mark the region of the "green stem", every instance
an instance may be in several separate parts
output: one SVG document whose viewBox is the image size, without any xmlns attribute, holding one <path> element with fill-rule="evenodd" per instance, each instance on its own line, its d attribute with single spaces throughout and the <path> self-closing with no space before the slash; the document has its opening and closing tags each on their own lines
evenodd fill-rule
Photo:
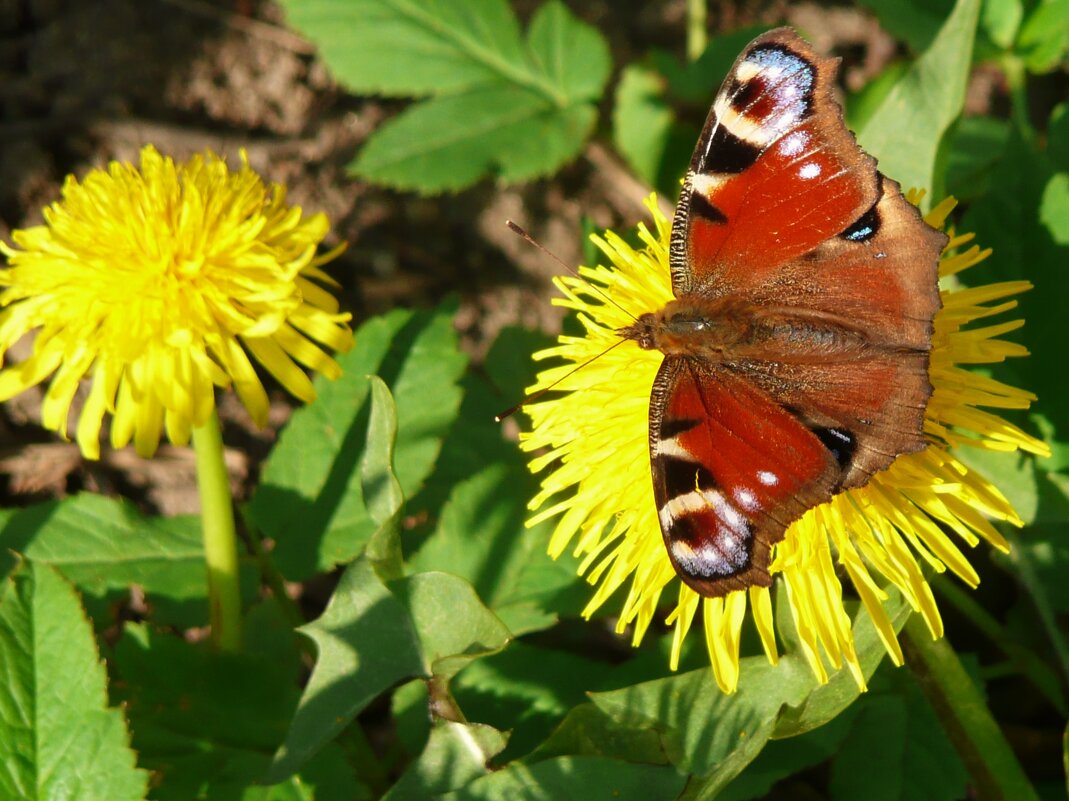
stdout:
<svg viewBox="0 0 1069 801">
<path fill-rule="evenodd" d="M 1058 674 L 1034 653 L 1015 640 L 999 621 L 980 605 L 974 597 L 945 576 L 936 576 L 930 583 L 943 600 L 947 601 L 996 647 L 1000 649 L 1016 672 L 1025 676 L 1062 715 L 1066 712 L 1066 702 Z M 1014 548 L 1013 554 L 1020 554 L 1019 548 Z"/>
<path fill-rule="evenodd" d="M 217 414 L 213 412 L 206 424 L 192 431 L 201 506 L 202 530 L 208 578 L 212 642 L 221 651 L 235 652 L 241 649 L 241 604 L 237 542 L 233 506 L 228 477 L 225 465 L 220 425 Z"/>
<path fill-rule="evenodd" d="M 1021 58 L 1008 54 L 1000 60 L 1007 82 L 1011 104 L 1011 116 L 1019 132 L 1026 142 L 1034 142 L 1036 138 L 1036 133 L 1031 123 L 1027 91 L 1027 70 Z"/>
<path fill-rule="evenodd" d="M 301 626 L 306 622 L 298 606 L 286 591 L 285 580 L 277 568 L 264 546 L 260 531 L 245 518 L 245 529 L 249 546 L 260 567 L 261 575 L 265 583 L 272 593 L 280 609 L 294 628 Z"/>
<path fill-rule="evenodd" d="M 986 705 L 984 698 L 964 669 L 954 650 L 945 638 L 934 640 L 920 615 L 910 616 L 901 634 L 907 662 L 943 724 L 945 730 L 968 771 L 976 797 L 982 801 L 1038 801 L 1038 797 L 1016 757 Z"/>
<path fill-rule="evenodd" d="M 706 30 L 707 16 L 706 0 L 686 0 L 686 51 L 688 60 L 692 62 L 698 59 L 705 50 L 707 43 L 707 34 Z"/>
</svg>

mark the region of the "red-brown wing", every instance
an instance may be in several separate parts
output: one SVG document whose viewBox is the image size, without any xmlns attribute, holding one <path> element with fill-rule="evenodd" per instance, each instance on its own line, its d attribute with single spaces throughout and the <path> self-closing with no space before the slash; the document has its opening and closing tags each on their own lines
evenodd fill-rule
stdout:
<svg viewBox="0 0 1069 801">
<path fill-rule="evenodd" d="M 769 586 L 770 548 L 783 538 L 787 527 L 809 508 L 830 499 L 840 471 L 835 457 L 818 436 L 751 382 L 727 370 L 685 357 L 666 356 L 655 382 L 651 399 L 650 445 L 654 492 L 663 538 L 673 565 L 684 582 L 704 596 L 715 597 L 754 585 Z"/>
<path fill-rule="evenodd" d="M 927 350 L 930 346 L 933 319 L 940 306 L 938 283 L 938 259 L 948 237 L 924 223 L 917 209 L 902 196 L 897 182 L 878 175 L 879 201 L 849 229 L 820 243 L 802 257 L 779 266 L 774 283 L 751 287 L 746 296 L 751 302 L 769 307 L 821 311 L 864 333 L 868 343 L 885 348 Z"/>
<path fill-rule="evenodd" d="M 746 294 L 750 288 L 774 282 L 778 267 L 811 251 L 826 239 L 845 233 L 873 207 L 879 197 L 875 161 L 862 152 L 846 128 L 831 89 L 838 59 L 820 58 L 810 46 L 789 29 L 777 29 L 755 39 L 740 55 L 714 101 L 687 173 L 673 223 L 671 257 L 674 294 Z"/>
</svg>

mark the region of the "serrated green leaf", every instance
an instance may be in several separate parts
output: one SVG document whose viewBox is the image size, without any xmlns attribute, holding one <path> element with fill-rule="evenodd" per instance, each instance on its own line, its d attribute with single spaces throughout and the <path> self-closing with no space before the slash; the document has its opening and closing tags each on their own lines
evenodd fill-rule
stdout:
<svg viewBox="0 0 1069 801">
<path fill-rule="evenodd" d="M 517 20 L 505 0 L 484 0 L 477 5 L 457 0 L 429 4 L 418 0 L 283 0 L 288 22 L 314 41 L 338 81 L 355 92 L 401 96 L 414 96 L 461 90 L 480 84 L 525 77 L 532 80 Z"/>
<path fill-rule="evenodd" d="M 260 778 L 283 737 L 298 698 L 297 682 L 301 664 L 293 632 L 276 603 L 266 602 L 253 607 L 245 618 L 245 651 L 240 654 L 215 654 L 206 643 L 193 644 L 143 625 L 127 623 L 109 661 L 117 677 L 115 694 L 126 704 L 134 735 L 134 743 L 143 765 L 155 773 L 154 801 L 187 801 L 194 798 L 235 798 Z"/>
<path fill-rule="evenodd" d="M 550 0 L 537 9 L 530 23 L 527 39 L 534 60 L 553 86 L 561 88 L 563 97 L 573 99 L 598 100 L 608 75 L 610 57 L 606 43 L 600 33 L 593 27 L 580 23 L 560 0 Z"/>
<path fill-rule="evenodd" d="M 382 801 L 422 801 L 436 795 L 460 788 L 488 773 L 490 760 L 504 748 L 508 736 L 484 724 L 469 724 L 438 720 L 431 732 L 429 741 L 417 760 L 412 763 L 401 778 L 384 797 Z"/>
<path fill-rule="evenodd" d="M 395 473 L 406 499 L 414 496 L 435 464 L 443 438 L 456 416 L 461 396 L 457 383 L 467 360 L 458 350 L 452 320 L 456 305 L 449 302 L 433 312 L 398 311 L 367 321 L 357 332 L 357 348 L 339 359 L 345 374 L 335 381 L 317 380 L 318 400 L 293 414 L 263 470 L 261 482 L 248 508 L 253 523 L 276 543 L 271 557 L 288 580 L 299 580 L 354 558 L 378 527 L 365 506 L 358 469 L 363 460 L 370 409 L 368 374 L 378 374 L 391 390 L 396 404 L 398 433 L 394 453 Z"/>
<path fill-rule="evenodd" d="M 283 743 L 276 753 L 265 781 L 278 781 L 292 773 L 338 733 L 378 694 L 403 679 L 423 673 L 423 662 L 418 645 L 418 639 L 407 610 L 389 591 L 366 559 L 359 559 L 347 568 L 321 617 L 300 629 L 316 644 L 317 659 Z"/>
<path fill-rule="evenodd" d="M 546 175 L 577 155 L 596 121 L 595 107 L 587 103 L 572 103 L 558 108 L 530 90 L 494 84 L 471 88 L 463 93 L 439 96 L 414 105 L 380 127 L 352 164 L 352 169 L 363 178 L 401 188 L 428 193 L 458 190 L 491 173 L 506 182 L 516 182 Z"/>
<path fill-rule="evenodd" d="M 127 593 L 131 585 L 139 585 L 154 608 L 153 618 L 161 623 L 179 625 L 200 625 L 207 619 L 206 578 L 200 523 L 198 517 L 146 518 L 130 503 L 87 493 L 60 501 L 43 503 L 13 513 L 0 531 L 0 564 L 6 572 L 13 564 L 12 552 L 23 554 L 36 562 L 56 567 L 86 595 L 86 604 L 103 614 L 106 601 Z"/>
<path fill-rule="evenodd" d="M 0 690 L 0 797 L 28 801 L 50 801 L 61 798 L 71 801 L 125 801 L 145 798 L 148 784 L 148 773 L 137 768 L 122 713 L 108 707 L 105 671 L 99 659 L 93 633 L 74 591 L 53 568 L 27 561 L 5 581 L 0 606 L 0 670 L 5 678 Z"/>
<path fill-rule="evenodd" d="M 882 104 L 859 132 L 858 140 L 862 147 L 878 159 L 881 171 L 900 182 L 905 189 L 913 187 L 931 190 L 927 198 L 943 195 L 943 178 L 936 173 L 937 154 L 944 136 L 961 113 L 964 103 L 966 86 L 971 67 L 973 46 L 979 14 L 980 0 L 959 0 L 928 49 L 915 62 L 889 93 Z"/>
<path fill-rule="evenodd" d="M 850 734 L 844 741 L 832 764 L 830 789 L 832 801 L 851 801 L 861 797 L 871 801 L 954 801 L 965 796 L 967 774 L 951 743 L 947 740 L 936 714 L 907 674 L 893 682 L 896 691 L 866 697 L 861 705 Z"/>
<path fill-rule="evenodd" d="M 464 0 L 441 0 L 432 4 L 406 0 L 357 0 L 344 4 L 314 0 L 286 3 L 291 21 L 318 44 L 339 81 L 357 91 L 404 95 L 431 95 L 380 128 L 369 140 L 351 167 L 364 178 L 428 193 L 459 189 L 490 173 L 510 183 L 548 174 L 578 154 L 596 119 L 595 105 L 611 68 L 608 50 L 599 32 L 575 18 L 563 3 L 551 0 L 535 12 L 526 39 L 522 38 L 514 15 L 504 0 L 485 0 L 474 6 Z"/>
<path fill-rule="evenodd" d="M 1028 69 L 1036 73 L 1044 73 L 1049 71 L 1061 61 L 1069 47 L 1069 0 L 1044 0 L 1033 9 L 1022 25 L 1017 43 L 1017 51 L 1023 58 Z"/>
<path fill-rule="evenodd" d="M 528 765 L 515 762 L 456 791 L 436 797 L 441 801 L 514 801 L 519 798 L 534 801 L 644 801 L 676 798 L 686 779 L 671 768 L 633 764 L 597 757 L 559 757 Z"/>
<path fill-rule="evenodd" d="M 474 582 L 479 595 L 515 633 L 522 633 L 551 625 L 556 618 L 544 607 L 555 595 L 581 584 L 575 573 L 574 561 L 570 558 L 554 562 L 545 552 L 549 531 L 544 525 L 531 530 L 523 528 L 527 513 L 524 499 L 516 497 L 516 486 L 529 487 L 529 479 L 520 465 L 493 464 L 470 478 L 457 484 L 444 508 L 437 530 L 408 562 L 416 570 L 444 569 Z"/>
<path fill-rule="evenodd" d="M 475 659 L 501 650 L 510 638 L 510 633 L 500 620 L 481 603 L 470 584 L 455 576 L 439 572 L 426 572 L 413 575 L 391 584 L 391 589 L 409 612 L 418 635 L 427 673 L 448 679 Z"/>
</svg>

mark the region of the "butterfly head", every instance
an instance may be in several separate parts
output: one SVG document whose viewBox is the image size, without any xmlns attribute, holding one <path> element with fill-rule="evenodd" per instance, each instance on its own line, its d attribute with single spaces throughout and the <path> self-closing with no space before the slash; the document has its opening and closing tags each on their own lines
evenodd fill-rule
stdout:
<svg viewBox="0 0 1069 801">
<path fill-rule="evenodd" d="M 639 316 L 633 324 L 616 330 L 621 338 L 635 341 L 642 349 L 649 350 L 657 348 L 656 331 L 658 327 L 658 315 L 651 313 L 646 313 Z"/>
</svg>

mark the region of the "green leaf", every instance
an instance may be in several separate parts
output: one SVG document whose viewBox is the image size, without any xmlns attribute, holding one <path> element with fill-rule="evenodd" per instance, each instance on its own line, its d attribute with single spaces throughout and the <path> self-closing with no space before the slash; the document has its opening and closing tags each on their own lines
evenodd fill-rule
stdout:
<svg viewBox="0 0 1069 801">
<path fill-rule="evenodd" d="M 418 641 L 407 610 L 388 590 L 367 560 L 361 558 L 347 568 L 321 617 L 300 629 L 316 644 L 317 659 L 283 744 L 278 750 L 265 780 L 278 781 L 292 773 L 335 736 L 378 694 L 403 679 L 423 673 L 423 660 L 417 646 Z"/>
<path fill-rule="evenodd" d="M 0 531 L 0 564 L 5 572 L 13 566 L 12 552 L 23 554 L 35 562 L 52 565 L 78 586 L 88 605 L 104 621 L 109 620 L 105 603 L 127 594 L 131 585 L 140 586 L 153 608 L 153 618 L 159 622 L 177 625 L 202 625 L 207 618 L 206 578 L 199 518 L 192 516 L 169 518 L 145 518 L 128 502 L 87 493 L 61 501 L 42 503 L 13 513 Z"/>
<path fill-rule="evenodd" d="M 301 667 L 294 636 L 276 604 L 267 601 L 252 608 L 245 620 L 245 651 L 240 654 L 217 654 L 205 643 L 194 644 L 159 632 L 146 625 L 127 623 L 110 659 L 116 677 L 115 694 L 127 708 L 137 750 L 143 765 L 154 772 L 157 784 L 152 795 L 156 801 L 182 801 L 204 797 L 206 787 L 220 793 L 248 786 L 262 774 L 283 737 L 297 700 L 297 678 Z"/>
<path fill-rule="evenodd" d="M 707 668 L 606 693 L 593 693 L 592 700 L 603 711 L 625 724 L 650 726 L 661 732 L 666 753 L 670 761 L 684 771 L 708 778 L 700 798 L 712 797 L 732 780 L 761 750 L 773 732 L 778 714 L 783 706 L 801 704 L 814 683 L 813 677 L 799 657 L 785 657 L 773 668 L 764 658 L 750 657 L 742 660 L 739 693 L 727 695 L 720 691 Z"/>
<path fill-rule="evenodd" d="M 538 745 L 563 718 L 570 709 L 586 700 L 585 691 L 604 685 L 607 664 L 574 653 L 534 646 L 520 640 L 499 653 L 473 663 L 453 679 L 451 686 L 454 696 L 466 715 L 499 728 L 513 730 L 506 755 L 511 758 L 528 752 Z"/>
<path fill-rule="evenodd" d="M 915 62 L 889 93 L 881 106 L 870 118 L 857 137 L 861 146 L 879 159 L 881 171 L 900 182 L 905 189 L 913 187 L 931 190 L 929 197 L 943 195 L 942 176 L 936 173 L 937 154 L 944 136 L 962 112 L 980 6 L 979 0 L 958 0 L 953 13 L 949 16 L 930 46 Z"/>
<path fill-rule="evenodd" d="M 556 620 L 550 605 L 558 594 L 567 593 L 580 599 L 587 594 L 576 572 L 573 558 L 551 559 L 546 552 L 550 529 L 545 524 L 526 531 L 522 525 L 528 514 L 524 498 L 517 497 L 516 487 L 530 487 L 530 478 L 521 465 L 490 463 L 488 467 L 454 487 L 435 532 L 409 561 L 414 570 L 427 570 L 437 567 L 463 577 L 474 584 L 480 596 L 515 634 L 547 627 Z"/>
<path fill-rule="evenodd" d="M 946 184 L 947 194 L 965 202 L 987 195 L 991 191 L 999 191 L 993 182 L 993 175 L 1011 136 L 1011 126 L 1006 120 L 983 116 L 963 117 L 954 128 L 948 145 Z"/>
<path fill-rule="evenodd" d="M 1069 171 L 1069 103 L 1058 103 L 1051 112 L 1047 130 L 1048 136 L 1048 145 L 1047 154 L 1056 170 L 1063 172 Z"/>
<path fill-rule="evenodd" d="M 477 6 L 455 0 L 429 4 L 411 0 L 353 0 L 343 3 L 326 0 L 284 0 L 283 5 L 289 22 L 313 41 L 339 81 L 356 93 L 414 96 L 462 90 L 477 84 L 526 79 L 549 91 L 551 86 L 542 76 L 532 72 L 515 16 L 504 0 L 486 0 Z"/>
<path fill-rule="evenodd" d="M 939 719 L 916 685 L 904 674 L 893 681 L 896 691 L 870 695 L 864 699 L 848 737 L 843 742 L 832 764 L 830 787 L 832 801 L 851 801 L 858 798 L 875 801 L 953 801 L 966 796 L 967 775 L 964 767 L 943 731 Z"/>
<path fill-rule="evenodd" d="M 318 400 L 294 412 L 263 470 L 261 482 L 249 506 L 250 517 L 265 535 L 276 541 L 271 555 L 281 572 L 290 580 L 299 580 L 354 558 L 378 527 L 365 505 L 359 470 L 365 456 L 369 414 L 369 374 L 378 374 L 391 390 L 396 404 L 398 434 L 394 452 L 395 472 L 405 498 L 413 498 L 433 468 L 443 439 L 453 422 L 462 397 L 456 382 L 466 366 L 466 358 L 458 351 L 452 321 L 455 303 L 447 303 L 434 312 L 397 311 L 368 321 L 357 332 L 357 348 L 339 359 L 345 374 L 335 381 L 317 380 Z"/>
<path fill-rule="evenodd" d="M 1024 9 L 1022 0 L 985 0 L 981 11 L 980 26 L 994 44 L 1003 50 L 1008 49 L 1012 46 L 1017 35 L 1024 15 Z"/>
<path fill-rule="evenodd" d="M 499 619 L 482 604 L 469 583 L 455 576 L 438 572 L 427 572 L 410 576 L 391 585 L 392 590 L 411 615 L 418 636 L 427 674 L 447 678 L 451 677 L 475 659 L 501 650 L 512 636 Z"/>
<path fill-rule="evenodd" d="M 556 108 L 535 92 L 497 84 L 472 88 L 463 93 L 439 96 L 414 105 L 380 127 L 360 153 L 351 167 L 360 177 L 401 189 L 432 193 L 460 190 L 486 175 L 492 175 L 509 184 L 549 174 L 575 156 L 593 128 L 597 112 L 591 104 L 582 103 Z"/>
<path fill-rule="evenodd" d="M 777 782 L 825 761 L 838 751 L 843 741 L 850 733 L 857 703 L 845 712 L 823 726 L 787 740 L 770 740 L 758 756 L 716 797 L 718 801 L 744 801 L 765 797 Z"/>
<path fill-rule="evenodd" d="M 872 10 L 877 16 L 882 26 L 893 36 L 906 42 L 913 52 L 920 53 L 927 49 L 935 38 L 953 6 L 952 0 L 939 0 L 935 3 L 928 0 L 862 0 L 861 4 Z"/>
<path fill-rule="evenodd" d="M 647 727 L 622 725 L 592 703 L 584 703 L 571 709 L 552 735 L 531 755 L 530 762 L 554 756 L 573 755 L 610 757 L 634 763 L 669 764 L 658 733 Z"/>
<path fill-rule="evenodd" d="M 600 97 L 611 66 L 610 57 L 606 43 L 597 29 L 582 23 L 573 15 L 565 4 L 556 0 L 551 0 L 538 8 L 532 18 L 528 34 L 528 42 L 534 61 L 548 78 L 551 85 L 563 88 L 565 96 L 571 99 L 587 99 L 597 101 Z"/>
<path fill-rule="evenodd" d="M 617 86 L 613 114 L 613 139 L 616 148 L 639 177 L 649 184 L 657 183 L 673 119 L 673 115 L 664 98 L 665 80 L 655 71 L 636 65 L 630 65 L 624 68 Z"/>
<path fill-rule="evenodd" d="M 832 673 L 826 685 L 819 685 L 798 649 L 791 651 L 772 667 L 764 657 L 741 658 L 737 693 L 725 696 L 717 687 L 708 668 L 645 683 L 607 693 L 595 693 L 591 698 L 600 709 L 626 725 L 651 727 L 661 734 L 665 752 L 672 763 L 699 778 L 688 785 L 687 799 L 710 799 L 716 797 L 757 757 L 771 737 L 784 738 L 799 735 L 823 725 L 845 710 L 860 693 L 848 667 Z M 859 609 L 852 628 L 863 675 L 870 677 L 886 653 L 864 608 Z M 909 608 L 897 593 L 892 592 L 887 611 L 896 627 L 901 626 Z M 790 614 L 781 608 L 776 617 L 782 620 Z"/>
<path fill-rule="evenodd" d="M 494 415 L 517 401 L 532 378 L 531 352 L 544 344 L 544 339 L 516 329 L 508 329 L 501 334 L 486 357 L 485 372 L 495 383 L 490 385 L 480 376 L 470 374 L 464 378 L 465 395 L 457 422 L 443 446 L 442 457 L 427 487 L 428 514 L 439 521 L 432 534 L 416 547 L 408 562 L 413 571 L 443 570 L 467 579 L 481 598 L 515 635 L 552 625 L 558 613 L 578 614 L 590 591 L 576 575 L 576 561 L 569 553 L 554 561 L 546 553 L 551 523 L 525 529 L 524 522 L 530 515 L 527 505 L 538 484 L 525 465 L 526 459 L 513 442 L 505 439 L 502 425 L 494 421 Z"/>
<path fill-rule="evenodd" d="M 379 377 L 371 376 L 372 407 L 368 429 L 366 450 L 361 468 L 361 486 L 370 517 L 379 527 L 368 542 L 368 556 L 381 576 L 390 579 L 400 577 L 404 571 L 400 539 L 400 516 L 404 498 L 393 468 L 394 447 L 397 434 L 396 408 L 389 390 Z"/>
<path fill-rule="evenodd" d="M 777 722 L 773 735 L 777 738 L 793 737 L 820 727 L 833 719 L 852 704 L 860 694 L 855 679 L 847 669 L 841 669 L 830 676 L 828 683 L 815 687 L 802 703 L 786 710 Z M 868 613 L 862 607 L 854 619 L 853 630 L 855 649 L 864 677 L 870 678 L 886 656 L 885 648 Z M 910 616 L 912 610 L 902 595 L 896 588 L 891 586 L 883 588 L 889 597 L 884 603 L 884 609 L 895 632 L 900 631 Z M 783 620 L 787 615 L 778 614 L 778 619 Z"/>
<path fill-rule="evenodd" d="M 857 92 L 849 96 L 844 105 L 844 114 L 849 130 L 856 131 L 864 129 L 871 118 L 887 100 L 888 96 L 909 70 L 910 66 L 906 61 L 896 61 L 889 64 L 886 68 L 867 83 Z"/>
<path fill-rule="evenodd" d="M 1015 358 L 991 368 L 994 377 L 1037 393 L 1039 400 L 1033 407 L 1033 414 L 1045 417 L 1050 423 L 1045 433 L 1049 442 L 1069 442 L 1069 406 L 1061 401 L 1069 390 L 1064 369 L 1064 298 L 1069 295 L 1069 271 L 1064 270 L 1069 249 L 1056 243 L 1049 229 L 1040 219 L 1044 193 L 1055 172 L 1049 159 L 1015 131 L 991 174 L 993 191 L 969 204 L 958 230 L 974 232 L 979 246 L 993 248 L 992 257 L 962 275 L 963 281 L 972 286 L 995 281 L 1024 279 L 1033 282 L 1038 289 L 1018 296 L 1019 308 L 1000 319 L 1025 319 L 1025 327 L 1004 338 L 1023 344 L 1031 354 L 1028 358 Z M 1059 126 L 1052 126 L 1051 148 L 1061 147 Z M 1015 422 L 1028 425 L 1019 415 Z M 1003 414 L 1013 420 L 1012 413 Z"/>
<path fill-rule="evenodd" d="M 634 764 L 597 757 L 559 757 L 527 765 L 515 762 L 458 790 L 436 797 L 441 801 L 512 801 L 519 799 L 554 801 L 644 801 L 675 798 L 683 787 L 685 778 L 670 768 Z"/>
<path fill-rule="evenodd" d="M 578 153 L 594 125 L 596 107 L 611 66 L 607 47 L 599 32 L 575 18 L 563 3 L 552 0 L 535 11 L 525 40 L 511 9 L 503 0 L 483 0 L 476 7 L 463 0 L 440 0 L 432 5 L 412 0 L 356 0 L 344 4 L 321 0 L 291 0 L 285 4 L 291 21 L 316 43 L 339 81 L 354 91 L 406 96 L 429 96 L 381 127 L 370 139 L 351 167 L 364 178 L 428 193 L 459 189 L 490 173 L 510 182 L 549 174 Z"/>
<path fill-rule="evenodd" d="M 412 763 L 401 778 L 384 797 L 382 801 L 420 801 L 464 786 L 489 772 L 489 761 L 505 747 L 507 736 L 488 726 L 439 720 L 432 729 L 428 744 L 416 761 Z"/>
<path fill-rule="evenodd" d="M 259 786 L 246 782 L 235 786 L 231 796 L 217 784 L 212 789 L 222 798 L 238 798 L 242 801 L 370 801 L 375 797 L 370 790 L 356 779 L 353 768 L 348 762 L 342 748 L 336 743 L 330 743 L 301 769 L 300 773 L 274 785 Z"/>
<path fill-rule="evenodd" d="M 1056 244 L 1062 246 L 1069 245 L 1069 173 L 1059 173 L 1052 176 L 1044 188 L 1040 202 L 1039 214 L 1041 223 L 1046 227 L 1051 237 Z"/>
<path fill-rule="evenodd" d="M 1017 51 L 1023 58 L 1028 69 L 1036 73 L 1046 73 L 1053 69 L 1063 58 L 1069 45 L 1069 0 L 1044 0 L 1033 9 L 1021 27 L 1017 43 Z"/>
<path fill-rule="evenodd" d="M 0 665 L 5 679 L 0 690 L 0 797 L 28 801 L 60 799 L 125 801 L 144 798 L 149 784 L 146 772 L 135 767 L 135 758 L 121 711 L 108 708 L 105 672 L 99 658 L 92 630 L 72 588 L 51 567 L 27 561 L 5 582 L 0 607 Z"/>
<path fill-rule="evenodd" d="M 256 786 L 286 732 L 298 698 L 298 681 L 302 666 L 294 634 L 276 603 L 268 601 L 251 608 L 245 622 L 245 651 L 240 654 L 216 654 L 204 643 L 192 644 L 141 625 L 127 624 L 111 661 L 118 678 L 117 691 L 128 708 L 136 746 L 143 764 L 154 772 L 154 801 L 188 801 L 192 799 L 241 799 L 245 801 L 350 801 L 370 797 L 354 776 L 337 744 L 331 743 L 301 768 L 300 773 L 268 788 Z"/>
</svg>

